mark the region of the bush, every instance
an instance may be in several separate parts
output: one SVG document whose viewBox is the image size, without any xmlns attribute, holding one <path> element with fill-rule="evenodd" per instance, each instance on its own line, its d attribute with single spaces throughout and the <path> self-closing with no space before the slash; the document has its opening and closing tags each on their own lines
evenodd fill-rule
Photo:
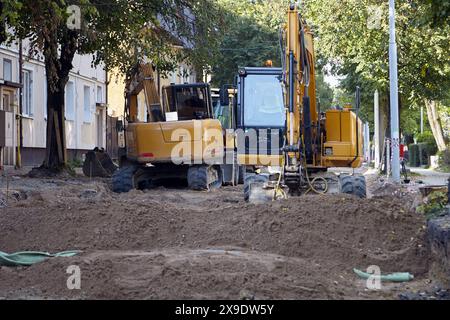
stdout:
<svg viewBox="0 0 450 320">
<path fill-rule="evenodd" d="M 438 150 L 436 142 L 432 132 L 427 131 L 422 134 L 416 135 L 417 143 L 416 145 L 410 145 L 409 148 L 410 157 L 412 157 L 409 162 L 411 166 L 416 167 L 423 165 L 428 166 L 430 165 L 430 157 L 436 154 Z"/>
<path fill-rule="evenodd" d="M 408 146 L 409 161 L 409 165 L 412 167 L 418 167 L 420 166 L 420 162 L 419 147 L 417 144 L 412 144 Z"/>
<path fill-rule="evenodd" d="M 450 148 L 447 148 L 446 150 L 438 152 L 439 160 L 438 164 L 439 166 L 439 170 L 446 172 L 450 172 Z"/>
<path fill-rule="evenodd" d="M 446 206 L 448 202 L 447 194 L 445 192 L 435 191 L 426 197 L 426 201 L 422 204 L 417 207 L 416 211 L 426 215 L 427 219 L 432 219 L 437 217 L 443 214 Z"/>
<path fill-rule="evenodd" d="M 434 155 L 437 153 L 438 149 L 435 138 L 434 137 L 431 131 L 426 131 L 422 134 L 418 134 L 416 137 L 418 145 L 419 144 L 427 144 L 427 151 L 430 155 Z"/>
<path fill-rule="evenodd" d="M 428 166 L 430 165 L 430 157 L 436 154 L 437 150 L 434 145 L 430 145 L 429 143 L 420 143 L 416 144 L 412 144 L 408 146 L 409 153 L 409 164 L 411 167 Z"/>
<path fill-rule="evenodd" d="M 72 167 L 73 168 L 81 168 L 83 166 L 83 162 L 82 160 L 78 158 L 74 158 L 74 159 L 68 161 L 68 166 Z"/>
</svg>

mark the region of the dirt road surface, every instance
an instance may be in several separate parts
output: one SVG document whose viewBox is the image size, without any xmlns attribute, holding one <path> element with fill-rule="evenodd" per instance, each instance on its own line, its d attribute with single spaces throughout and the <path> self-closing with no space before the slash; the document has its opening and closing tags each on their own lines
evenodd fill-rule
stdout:
<svg viewBox="0 0 450 320">
<path fill-rule="evenodd" d="M 413 211 L 411 199 L 407 197 L 383 195 L 364 200 L 342 195 L 310 195 L 262 205 L 247 204 L 243 200 L 242 187 L 226 187 L 209 193 L 161 187 L 156 189 L 119 194 L 111 193 L 108 179 L 91 180 L 83 177 L 64 179 L 33 179 L 17 176 L 9 178 L 7 191 L 5 177 L 0 184 L 0 251 L 9 252 L 32 250 L 55 252 L 69 250 L 82 250 L 83 254 L 70 258 L 54 258 L 30 267 L 0 267 L 0 298 L 44 299 L 325 299 L 397 299 L 400 292 L 426 290 L 434 281 L 428 278 L 428 254 L 425 238 L 425 219 Z M 399 284 L 385 283 L 380 291 L 369 291 L 363 281 L 351 271 L 355 268 L 365 270 L 371 265 L 378 265 L 383 273 L 410 272 L 416 277 L 413 282 Z M 77 265 L 81 272 L 81 290 L 69 290 L 67 286 L 67 267 Z"/>
</svg>

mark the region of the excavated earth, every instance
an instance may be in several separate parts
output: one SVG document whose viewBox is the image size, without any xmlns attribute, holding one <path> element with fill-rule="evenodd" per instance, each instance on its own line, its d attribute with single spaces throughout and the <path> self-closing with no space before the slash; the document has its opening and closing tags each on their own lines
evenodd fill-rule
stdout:
<svg viewBox="0 0 450 320">
<path fill-rule="evenodd" d="M 160 187 L 156 189 L 119 194 L 110 192 L 108 179 L 91 180 L 83 177 L 68 179 L 35 179 L 16 176 L 0 180 L 0 251 L 11 252 L 31 250 L 53 252 L 69 250 L 83 250 L 81 254 L 71 258 L 53 258 L 30 267 L 0 267 L 0 298 L 41 299 L 329 299 L 397 299 L 402 292 L 425 290 L 434 283 L 428 276 L 429 255 L 425 237 L 425 218 L 413 212 L 413 202 L 410 198 L 386 194 L 365 199 L 342 195 L 309 195 L 261 205 L 248 204 L 243 201 L 243 187 L 227 187 L 211 192 L 194 192 L 181 187 Z M 407 272 L 414 274 L 415 280 L 407 283 L 383 283 L 381 290 L 373 291 L 367 289 L 365 280 L 360 279 L 352 272 L 355 267 L 365 271 L 371 265 L 379 266 L 382 273 Z M 79 266 L 81 273 L 81 289 L 69 290 L 67 268 L 72 265 Z"/>
</svg>

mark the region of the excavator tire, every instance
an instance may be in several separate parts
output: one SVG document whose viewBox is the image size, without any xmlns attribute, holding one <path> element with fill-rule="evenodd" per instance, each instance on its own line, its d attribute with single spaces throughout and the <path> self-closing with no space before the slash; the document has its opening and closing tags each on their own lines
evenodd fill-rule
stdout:
<svg viewBox="0 0 450 320">
<path fill-rule="evenodd" d="M 266 175 L 262 175 L 251 173 L 246 173 L 244 181 L 244 197 L 245 201 L 248 201 L 254 203 L 267 202 L 268 198 L 267 193 L 263 188 L 265 184 L 269 181 L 269 177 Z"/>
<path fill-rule="evenodd" d="M 246 170 L 245 166 L 242 165 L 238 167 L 238 184 L 244 184 L 245 178 L 245 172 L 246 174 L 245 170 Z"/>
<path fill-rule="evenodd" d="M 122 167 L 113 174 L 112 179 L 112 188 L 113 192 L 120 193 L 124 193 L 128 192 L 133 189 L 134 189 L 134 176 L 139 167 L 135 166 L 131 165 L 131 166 Z"/>
<path fill-rule="evenodd" d="M 222 177 L 221 170 L 211 166 L 201 165 L 196 166 L 191 166 L 188 170 L 187 178 L 188 184 L 189 189 L 194 190 L 201 191 L 215 189 L 222 187 Z"/>
<path fill-rule="evenodd" d="M 366 181 L 364 176 L 357 176 L 341 175 L 339 178 L 339 189 L 341 193 L 349 194 L 354 195 L 360 198 L 366 198 L 367 194 L 366 189 Z"/>
</svg>

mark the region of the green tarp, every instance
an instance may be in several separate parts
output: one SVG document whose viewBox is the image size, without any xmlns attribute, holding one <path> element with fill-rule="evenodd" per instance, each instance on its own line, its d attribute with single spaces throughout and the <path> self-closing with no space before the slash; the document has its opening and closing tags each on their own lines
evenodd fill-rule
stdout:
<svg viewBox="0 0 450 320">
<path fill-rule="evenodd" d="M 18 252 L 10 254 L 0 251 L 0 266 L 29 266 L 43 261 L 49 258 L 56 257 L 71 257 L 76 255 L 82 251 L 73 250 L 75 251 L 66 251 L 53 254 L 46 252 L 29 251 L 25 252 Z"/>
</svg>

